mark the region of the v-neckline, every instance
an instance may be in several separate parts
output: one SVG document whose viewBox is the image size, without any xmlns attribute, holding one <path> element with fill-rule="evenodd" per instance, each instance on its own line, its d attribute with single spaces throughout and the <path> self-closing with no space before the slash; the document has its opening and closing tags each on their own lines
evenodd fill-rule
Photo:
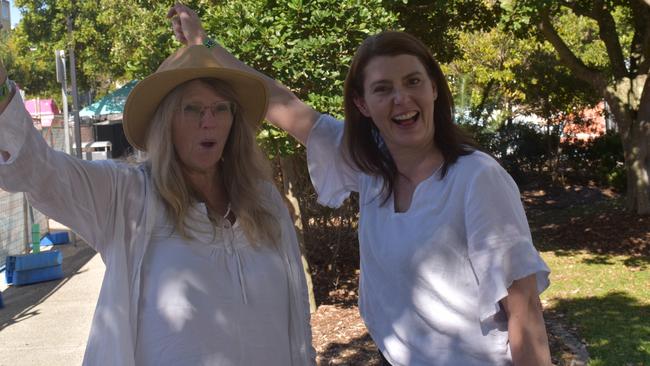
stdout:
<svg viewBox="0 0 650 366">
<path fill-rule="evenodd" d="M 390 210 L 391 214 L 396 216 L 399 215 L 403 215 L 409 213 L 409 212 L 413 206 L 414 199 L 415 199 L 420 188 L 425 182 L 427 182 L 437 176 L 444 163 L 443 163 L 434 170 L 432 174 L 418 183 L 413 191 L 409 205 L 404 211 L 396 211 L 396 203 L 395 205 L 396 196 L 394 193 L 391 195 L 390 204 Z"/>
</svg>

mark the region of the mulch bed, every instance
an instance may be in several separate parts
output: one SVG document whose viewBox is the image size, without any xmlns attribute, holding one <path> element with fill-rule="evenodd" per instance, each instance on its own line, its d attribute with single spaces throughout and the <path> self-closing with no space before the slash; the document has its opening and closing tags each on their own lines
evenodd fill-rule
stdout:
<svg viewBox="0 0 650 366">
<path fill-rule="evenodd" d="M 367 332 L 356 308 L 358 276 L 358 249 L 356 245 L 356 228 L 352 225 L 339 225 L 328 222 L 316 222 L 305 227 L 305 239 L 307 243 L 320 243 L 316 245 L 310 245 L 307 254 L 310 260 L 312 276 L 318 308 L 312 316 L 313 343 L 318 355 L 317 360 L 319 365 L 378 365 L 377 349 Z M 542 250 L 584 250 L 605 254 L 624 254 L 639 258 L 638 265 L 645 266 L 650 256 L 650 217 L 640 217 L 627 212 L 622 207 L 609 207 L 605 210 L 548 223 L 540 222 L 537 228 L 536 220 L 550 210 L 562 211 L 577 205 L 607 201 L 618 197 L 615 192 L 591 186 L 570 186 L 557 188 L 526 187 L 522 195 L 535 237 L 541 239 L 551 247 Z M 572 359 L 576 358 L 575 349 L 581 346 L 578 333 L 563 324 L 563 314 L 549 312 L 545 315 L 554 364 L 571 364 Z M 350 209 L 343 208 L 343 214 L 349 216 Z M 329 217 L 336 217 L 338 212 L 332 211 Z M 567 248 L 567 238 L 571 238 L 569 248 Z"/>
</svg>

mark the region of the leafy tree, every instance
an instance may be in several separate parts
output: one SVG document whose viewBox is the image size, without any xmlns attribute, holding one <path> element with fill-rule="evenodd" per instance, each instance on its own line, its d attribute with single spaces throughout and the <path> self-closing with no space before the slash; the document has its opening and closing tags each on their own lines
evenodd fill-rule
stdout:
<svg viewBox="0 0 650 366">
<path fill-rule="evenodd" d="M 105 57 L 97 58 L 98 54 L 106 54 L 106 50 L 110 48 L 110 40 L 102 36 L 106 33 L 106 27 L 96 22 L 98 9 L 88 2 L 74 4 L 70 1 L 56 1 L 52 0 L 32 1 L 18 0 L 15 5 L 22 9 L 23 16 L 21 21 L 12 33 L 12 42 L 15 46 L 15 62 L 9 70 L 29 94 L 42 96 L 49 95 L 57 95 L 58 86 L 55 79 L 54 49 L 64 49 L 68 55 L 69 44 L 74 43 L 77 67 L 77 81 L 80 89 L 86 89 L 90 86 L 96 86 L 96 80 L 104 79 L 109 73 L 104 72 L 99 78 L 98 70 L 105 69 L 107 62 Z M 70 16 L 76 29 L 72 37 L 69 37 L 67 19 Z"/>
<path fill-rule="evenodd" d="M 399 18 L 399 24 L 408 32 L 421 39 L 433 52 L 441 63 L 450 62 L 463 54 L 459 45 L 458 41 L 462 34 L 492 29 L 498 23 L 501 11 L 498 2 L 481 0 L 413 0 L 391 1 L 386 0 L 385 2 L 387 8 L 398 14 Z"/>
<path fill-rule="evenodd" d="M 650 79 L 648 73 L 650 66 L 650 3 L 645 0 L 574 0 L 558 1 L 536 0 L 513 0 L 502 3 L 508 28 L 521 37 L 536 36 L 548 42 L 556 52 L 564 66 L 570 70 L 572 75 L 586 83 L 607 102 L 619 129 L 624 149 L 627 178 L 627 198 L 629 208 L 641 214 L 650 214 Z"/>
</svg>

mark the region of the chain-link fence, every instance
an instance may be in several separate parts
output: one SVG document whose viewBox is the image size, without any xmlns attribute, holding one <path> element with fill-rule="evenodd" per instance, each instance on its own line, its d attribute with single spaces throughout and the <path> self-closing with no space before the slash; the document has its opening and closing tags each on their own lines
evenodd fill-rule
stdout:
<svg viewBox="0 0 650 366">
<path fill-rule="evenodd" d="M 6 256 L 25 253 L 31 240 L 31 224 L 36 223 L 40 225 L 41 235 L 48 231 L 47 219 L 44 215 L 36 210 L 29 207 L 25 194 L 21 193 L 11 193 L 0 190 L 0 269 L 5 266 Z"/>
</svg>

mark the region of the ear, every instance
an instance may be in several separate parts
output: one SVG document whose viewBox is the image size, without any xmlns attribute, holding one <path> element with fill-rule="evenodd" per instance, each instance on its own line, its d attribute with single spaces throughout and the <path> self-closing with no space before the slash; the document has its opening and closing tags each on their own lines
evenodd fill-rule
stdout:
<svg viewBox="0 0 650 366">
<path fill-rule="evenodd" d="M 370 114 L 366 104 L 365 99 L 361 97 L 355 96 L 354 98 L 353 96 L 353 101 L 356 106 L 359 110 L 364 116 L 369 118 Z"/>
<path fill-rule="evenodd" d="M 435 102 L 437 100 L 438 94 L 438 90 L 437 86 L 433 83 L 432 82 L 433 94 L 433 101 Z"/>
</svg>

